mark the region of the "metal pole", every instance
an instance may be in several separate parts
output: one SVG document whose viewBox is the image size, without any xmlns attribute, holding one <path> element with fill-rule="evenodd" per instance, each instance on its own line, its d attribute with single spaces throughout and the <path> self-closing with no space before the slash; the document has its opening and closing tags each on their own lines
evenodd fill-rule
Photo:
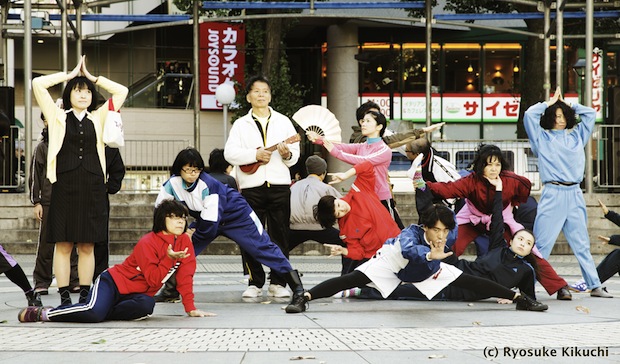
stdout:
<svg viewBox="0 0 620 364">
<path fill-rule="evenodd" d="M 549 35 L 550 25 L 550 5 L 544 2 L 544 53 L 544 63 L 543 67 L 544 71 L 544 79 L 543 83 L 544 97 L 545 100 L 548 100 L 550 96 L 550 87 L 551 89 L 550 80 L 550 39 Z"/>
<path fill-rule="evenodd" d="M 426 87 L 425 91 L 426 111 L 426 126 L 430 126 L 432 122 L 432 100 L 431 96 L 432 74 L 432 0 L 425 0 L 426 10 L 426 70 L 427 68 L 426 77 Z"/>
<path fill-rule="evenodd" d="M 61 11 L 61 52 L 62 70 L 66 73 L 68 69 L 68 47 L 67 24 L 68 20 L 67 13 L 67 0 L 62 0 L 61 3 L 62 8 Z"/>
<path fill-rule="evenodd" d="M 8 68 L 6 65 L 7 62 L 6 57 L 7 50 L 6 49 L 6 38 L 3 37 L 4 31 L 4 24 L 8 11 L 7 6 L 0 8 L 0 85 L 6 85 L 7 79 L 6 69 Z"/>
<path fill-rule="evenodd" d="M 24 103 L 25 123 L 24 127 L 25 135 L 25 151 L 27 158 L 32 155 L 32 99 L 31 88 L 32 66 L 32 30 L 31 7 L 31 0 L 24 0 L 24 55 L 23 53 L 24 60 Z M 28 181 L 30 173 L 30 168 L 25 168 L 25 180 Z M 29 187 L 26 181 L 25 191 L 29 192 Z"/>
<path fill-rule="evenodd" d="M 227 117 L 228 109 L 228 104 L 224 104 L 223 107 L 223 139 L 224 145 L 226 144 L 227 136 L 227 125 L 228 115 Z"/>
<path fill-rule="evenodd" d="M 76 27 L 78 31 L 78 34 L 76 34 L 76 63 L 83 53 L 82 52 L 82 10 L 83 4 L 81 0 L 74 1 L 76 13 Z"/>
<path fill-rule="evenodd" d="M 193 16 L 193 72 L 194 86 L 193 90 L 194 104 L 194 147 L 200 151 L 200 140 L 201 136 L 200 131 L 200 105 L 199 60 L 199 11 L 200 1 L 196 0 L 194 1 Z"/>
<path fill-rule="evenodd" d="M 561 0 L 556 11 L 556 85 L 562 89 L 563 89 L 564 72 L 563 71 L 564 67 L 563 56 L 564 51 L 563 32 L 563 18 L 564 4 L 565 0 Z"/>
<path fill-rule="evenodd" d="M 593 17 L 594 9 L 593 0 L 586 0 L 586 30 L 585 53 L 586 64 L 585 71 L 585 82 L 584 105 L 591 107 L 592 105 L 592 82 L 593 80 L 592 73 L 593 61 L 592 63 L 593 43 L 593 31 L 594 25 Z M 592 142 L 590 137 L 585 149 L 586 155 L 586 162 L 585 173 L 586 177 L 585 184 L 585 189 L 588 194 L 593 193 L 593 179 L 592 156 Z"/>
</svg>

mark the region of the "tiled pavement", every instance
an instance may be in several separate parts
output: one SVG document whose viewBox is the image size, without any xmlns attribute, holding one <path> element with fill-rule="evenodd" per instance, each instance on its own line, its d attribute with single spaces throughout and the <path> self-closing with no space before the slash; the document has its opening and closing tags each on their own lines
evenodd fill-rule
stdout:
<svg viewBox="0 0 620 364">
<path fill-rule="evenodd" d="M 245 301 L 239 297 L 245 285 L 240 272 L 240 258 L 236 256 L 199 256 L 198 271 L 195 278 L 196 301 L 199 308 L 219 314 L 211 318 L 190 318 L 185 315 L 181 304 L 158 304 L 153 317 L 138 322 L 107 322 L 98 324 L 52 323 L 19 324 L 15 316 L 25 300 L 19 289 L 0 275 L 0 363 L 79 363 L 83 362 L 110 363 L 172 363 L 177 360 L 216 363 L 282 363 L 298 360 L 304 363 L 400 363 L 437 359 L 447 363 L 511 362 L 517 359 L 522 363 L 539 361 L 609 363 L 620 362 L 620 278 L 614 277 L 605 284 L 619 298 L 609 299 L 592 298 L 585 294 L 574 294 L 574 301 L 557 301 L 537 286 L 539 299 L 551 306 L 548 312 L 542 313 L 516 311 L 513 306 L 499 305 L 490 300 L 472 303 L 454 302 L 370 301 L 354 299 L 327 299 L 312 301 L 309 311 L 298 315 L 286 315 L 282 309 L 287 300 L 266 297 Z M 304 273 L 303 283 L 309 287 L 339 273 L 339 260 L 322 257 L 293 256 L 293 266 Z M 579 278 L 579 270 L 573 256 L 553 256 L 550 263 L 571 283 Z M 33 256 L 16 256 L 27 273 L 32 272 Z M 58 297 L 53 290 L 43 299 L 46 305 L 57 305 Z M 124 258 L 114 256 L 113 263 Z"/>
</svg>

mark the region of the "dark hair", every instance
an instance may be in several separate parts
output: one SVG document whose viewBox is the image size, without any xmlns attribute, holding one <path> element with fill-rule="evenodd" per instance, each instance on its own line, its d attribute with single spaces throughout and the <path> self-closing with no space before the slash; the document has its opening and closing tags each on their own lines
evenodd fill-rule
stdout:
<svg viewBox="0 0 620 364">
<path fill-rule="evenodd" d="M 566 120 L 566 129 L 572 129 L 576 124 L 576 115 L 574 110 L 569 106 L 563 102 L 558 102 L 552 105 L 547 108 L 542 116 L 540 121 L 540 125 L 543 129 L 550 130 L 554 128 L 556 119 L 556 111 L 558 108 L 562 109 L 564 116 Z"/>
<path fill-rule="evenodd" d="M 65 110 L 70 110 L 72 107 L 70 98 L 71 96 L 71 91 L 75 89 L 81 89 L 86 88 L 90 90 L 92 94 L 92 100 L 90 104 L 87 109 L 90 112 L 96 109 L 97 103 L 98 95 L 96 91 L 95 86 L 88 78 L 81 76 L 80 77 L 76 77 L 68 81 L 66 86 L 63 92 L 62 98 L 63 102 L 63 106 Z"/>
<path fill-rule="evenodd" d="M 377 125 L 381 125 L 383 126 L 380 131 L 378 135 L 383 136 L 387 127 L 387 121 L 384 115 L 379 112 L 373 111 L 367 111 L 364 116 L 366 115 L 370 115 L 376 120 L 377 124 Z"/>
<path fill-rule="evenodd" d="M 179 176 L 182 168 L 186 165 L 197 168 L 204 171 L 204 161 L 202 157 L 196 148 L 188 147 L 179 152 L 174 161 L 170 169 L 171 175 L 175 175 Z"/>
<path fill-rule="evenodd" d="M 209 171 L 217 173 L 225 173 L 227 168 L 232 165 L 224 158 L 224 149 L 215 148 L 211 152 L 209 156 Z"/>
<path fill-rule="evenodd" d="M 249 94 L 255 82 L 262 82 L 267 84 L 270 90 L 271 90 L 272 87 L 270 82 L 265 76 L 261 75 L 256 75 L 247 80 L 246 85 L 245 92 L 246 90 L 246 95 Z"/>
<path fill-rule="evenodd" d="M 420 223 L 427 228 L 431 228 L 435 226 L 438 221 L 441 221 L 449 230 L 453 230 L 456 226 L 454 212 L 443 204 L 436 204 L 421 212 L 420 217 Z"/>
<path fill-rule="evenodd" d="M 532 267 L 533 268 L 536 275 L 537 276 L 539 276 L 539 268 L 536 257 L 535 258 L 534 254 L 531 253 L 526 256 L 522 258 L 527 261 Z M 517 230 L 512 236 L 513 239 L 519 232 L 526 232 L 531 235 L 534 239 L 534 244 L 532 248 L 534 248 L 536 239 L 534 234 L 532 230 L 525 228 L 524 228 Z"/>
<path fill-rule="evenodd" d="M 335 210 L 335 197 L 330 195 L 326 195 L 321 197 L 317 205 L 314 206 L 313 211 L 313 215 L 316 221 L 318 221 L 323 228 L 327 228 L 333 226 L 336 221 Z"/>
<path fill-rule="evenodd" d="M 370 109 L 373 109 L 380 110 L 380 108 L 378 104 L 372 101 L 367 101 L 357 108 L 356 113 L 356 119 L 358 123 L 358 125 L 360 125 L 360 121 Z"/>
<path fill-rule="evenodd" d="M 167 231 L 165 218 L 173 216 L 187 218 L 189 214 L 186 206 L 179 202 L 175 200 L 170 199 L 163 201 L 155 208 L 153 218 L 153 226 L 152 231 L 156 233 L 163 231 Z M 187 224 L 186 222 L 184 232 L 187 230 Z"/>
<path fill-rule="evenodd" d="M 489 158 L 496 157 L 501 164 L 501 170 L 510 170 L 510 164 L 506 160 L 503 155 L 501 149 L 495 145 L 489 144 L 481 144 L 479 147 L 473 162 L 473 168 L 474 172 L 482 179 L 484 169 L 487 165 Z"/>
</svg>

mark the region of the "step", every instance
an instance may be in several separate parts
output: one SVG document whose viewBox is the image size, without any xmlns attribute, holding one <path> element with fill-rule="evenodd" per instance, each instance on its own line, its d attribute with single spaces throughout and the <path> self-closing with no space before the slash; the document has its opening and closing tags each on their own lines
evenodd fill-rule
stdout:
<svg viewBox="0 0 620 364">
<path fill-rule="evenodd" d="M 240 255 L 239 246 L 229 239 L 221 237 L 212 242 L 201 254 L 206 255 Z M 316 242 L 308 241 L 292 250 L 289 255 L 296 256 L 303 255 L 308 256 L 329 255 L 329 249 Z M 6 251 L 12 254 L 36 254 L 37 242 L 14 242 L 2 244 Z M 133 241 L 116 241 L 110 243 L 110 254 L 115 255 L 128 255 L 132 252 L 137 240 Z M 552 251 L 552 255 L 573 255 L 572 251 L 566 242 L 557 242 Z M 596 244 L 591 246 L 591 253 L 594 255 L 606 255 L 614 248 L 607 245 Z M 465 251 L 464 255 L 476 256 L 474 245 L 470 245 Z"/>
</svg>

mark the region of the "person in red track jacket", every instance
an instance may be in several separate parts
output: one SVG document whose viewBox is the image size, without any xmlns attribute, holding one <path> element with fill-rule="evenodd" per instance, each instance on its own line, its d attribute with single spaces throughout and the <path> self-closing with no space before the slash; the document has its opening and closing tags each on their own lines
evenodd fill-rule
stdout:
<svg viewBox="0 0 620 364">
<path fill-rule="evenodd" d="M 315 209 L 315 217 L 323 227 L 332 226 L 337 218 L 342 239 L 346 244 L 346 248 L 336 245 L 324 244 L 331 248 L 332 255 L 343 255 L 353 261 L 346 274 L 352 271 L 358 266 L 371 258 L 387 239 L 397 236 L 401 231 L 375 193 L 375 176 L 372 163 L 366 160 L 343 173 L 337 173 L 333 175 L 331 184 L 340 182 L 353 176 L 357 176 L 348 194 L 341 199 L 329 195 L 321 198 Z"/>
<path fill-rule="evenodd" d="M 153 297 L 171 275 L 176 271 L 177 285 L 185 310 L 189 316 L 196 317 L 214 316 L 214 314 L 202 311 L 196 308 L 194 303 L 193 278 L 196 268 L 196 258 L 191 240 L 186 233 L 188 211 L 184 205 L 174 200 L 163 201 L 155 210 L 153 229 L 139 240 L 130 256 L 122 263 L 114 266 L 103 272 L 95 282 L 88 295 L 87 302 L 53 308 L 29 307 L 19 311 L 18 318 L 20 322 L 50 321 L 67 322 L 100 322 L 106 320 L 133 320 L 145 318 L 151 315 L 155 306 Z"/>
</svg>

